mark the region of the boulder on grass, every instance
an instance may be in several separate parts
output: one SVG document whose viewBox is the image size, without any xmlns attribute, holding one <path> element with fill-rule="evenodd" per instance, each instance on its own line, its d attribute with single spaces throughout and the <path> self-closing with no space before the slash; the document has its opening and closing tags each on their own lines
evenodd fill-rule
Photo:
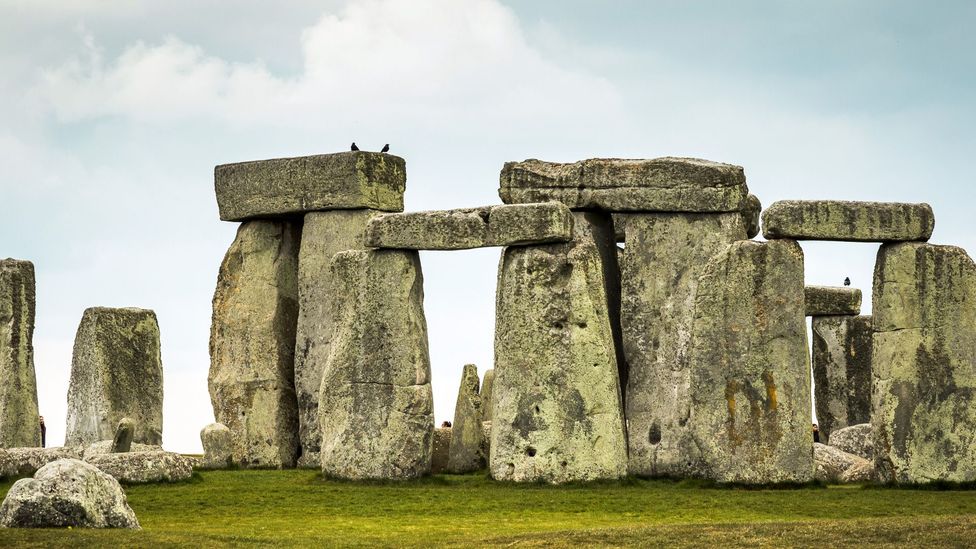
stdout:
<svg viewBox="0 0 976 549">
<path fill-rule="evenodd" d="M 190 459 L 177 453 L 156 450 L 152 451 L 117 453 L 111 453 L 94 456 L 87 461 L 104 472 L 111 475 L 119 481 L 132 484 L 139 483 L 175 482 L 189 479 L 192 475 L 193 463 Z"/>
<path fill-rule="evenodd" d="M 78 459 L 82 458 L 83 447 L 77 446 L 61 447 L 46 448 L 32 447 L 0 449 L 0 478 L 9 478 L 33 475 L 38 469 L 51 462 L 67 458 Z"/>
<path fill-rule="evenodd" d="M 846 472 L 854 467 L 870 467 L 871 463 L 865 459 L 824 444 L 814 443 L 815 480 L 827 482 L 844 482 L 843 478 Z"/>
<path fill-rule="evenodd" d="M 233 437 L 229 428 L 221 423 L 213 423 L 202 429 L 200 435 L 204 453 L 201 463 L 201 467 L 209 469 L 221 469 L 229 467 L 233 461 Z"/>
<path fill-rule="evenodd" d="M 90 461 L 92 457 L 113 453 L 114 440 L 104 440 L 81 447 L 81 454 L 79 458 L 85 461 Z M 163 451 L 162 445 L 153 445 L 137 443 L 131 443 L 129 451 L 132 452 Z"/>
</svg>

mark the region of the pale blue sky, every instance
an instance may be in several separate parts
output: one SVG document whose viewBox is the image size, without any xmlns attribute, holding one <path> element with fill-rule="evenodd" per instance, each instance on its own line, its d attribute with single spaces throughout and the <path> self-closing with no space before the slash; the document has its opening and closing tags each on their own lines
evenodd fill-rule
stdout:
<svg viewBox="0 0 976 549">
<path fill-rule="evenodd" d="M 407 207 L 414 210 L 494 204 L 501 163 L 531 157 L 565 161 L 597 156 L 696 156 L 745 166 L 750 188 L 767 204 L 784 197 L 927 201 L 936 211 L 935 241 L 976 249 L 971 210 L 976 199 L 976 176 L 970 165 L 976 145 L 976 4 L 968 2 L 642 2 L 402 0 L 261 2 L 94 0 L 64 2 L 0 0 L 0 255 L 34 260 L 38 275 L 38 323 L 35 340 L 40 399 L 52 442 L 61 441 L 72 340 L 85 306 L 149 306 L 160 315 L 166 383 L 164 442 L 174 450 L 199 449 L 198 430 L 212 420 L 206 385 L 210 306 L 217 268 L 236 226 L 218 221 L 211 174 L 217 163 L 344 150 L 353 139 L 369 149 L 388 142 L 408 165 Z M 482 371 L 491 364 L 495 273 L 499 251 L 423 254 L 437 421 L 450 418 L 462 364 L 474 361 Z M 805 244 L 809 283 L 838 283 L 846 275 L 869 293 L 875 245 Z"/>
</svg>

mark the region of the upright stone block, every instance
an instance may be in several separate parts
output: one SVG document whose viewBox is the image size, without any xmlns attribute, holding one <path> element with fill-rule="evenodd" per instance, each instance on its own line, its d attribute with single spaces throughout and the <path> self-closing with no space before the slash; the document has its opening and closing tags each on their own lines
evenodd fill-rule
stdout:
<svg viewBox="0 0 976 549">
<path fill-rule="evenodd" d="M 0 261 L 0 448 L 27 447 L 41 446 L 41 437 L 32 341 L 35 322 L 35 280 L 33 263 L 5 258 Z"/>
<path fill-rule="evenodd" d="M 244 467 L 294 467 L 299 446 L 297 408 L 294 386 L 294 356 L 298 302 L 297 273 L 301 224 L 273 221 L 250 221 L 242 224 L 221 265 L 214 297 L 210 347 L 209 389 L 216 420 L 230 428 L 234 439 L 234 461 Z"/>
<path fill-rule="evenodd" d="M 861 306 L 862 294 L 860 289 L 848 287 L 806 286 L 804 291 L 805 299 L 806 316 L 859 315 Z"/>
<path fill-rule="evenodd" d="M 157 445 L 162 443 L 163 372 L 160 351 L 160 334 L 156 314 L 150 310 L 131 308 L 112 308 L 94 307 L 85 311 L 75 338 L 68 398 L 66 440 L 65 445 L 82 445 L 113 439 L 118 425 L 125 417 L 136 421 L 133 442 Z"/>
<path fill-rule="evenodd" d="M 233 453 L 234 449 L 233 436 L 229 428 L 219 422 L 208 425 L 201 430 L 200 436 L 204 454 L 201 461 L 201 467 L 209 469 L 223 469 L 229 467 L 233 464 Z"/>
<path fill-rule="evenodd" d="M 448 465 L 448 471 L 457 474 L 467 473 L 477 471 L 483 468 L 485 464 L 485 459 L 482 436 L 483 406 L 479 391 L 479 378 L 476 365 L 468 364 L 464 368 L 457 399 L 452 427 L 452 435 Z"/>
<path fill-rule="evenodd" d="M 340 252 L 332 260 L 331 275 L 336 284 L 332 312 L 336 325 L 328 362 L 323 372 L 319 405 L 322 438 L 320 455 L 322 470 L 328 476 L 351 479 L 404 479 L 422 476 L 430 473 L 433 429 L 433 409 L 426 321 L 423 310 L 423 278 L 417 251 L 373 250 Z"/>
<path fill-rule="evenodd" d="M 764 243 L 749 241 L 735 242 L 710 260 L 699 280 L 691 338 L 691 408 L 688 421 L 700 459 L 688 458 L 700 475 L 722 482 L 761 483 L 810 481 L 814 470 L 812 458 L 810 369 L 804 313 L 803 253 L 795 241 L 780 240 Z"/>
<path fill-rule="evenodd" d="M 812 319 L 813 349 L 812 354 L 816 409 L 821 442 L 829 444 L 832 432 L 845 427 L 870 422 L 871 392 L 872 316 L 817 316 Z"/>
<path fill-rule="evenodd" d="M 797 201 L 777 201 L 762 213 L 763 235 L 768 239 L 784 238 L 788 239 L 866 242 L 927 241 L 933 232 L 935 220 L 931 207 L 927 204 L 842 201 L 819 200 L 813 201 Z"/>
<path fill-rule="evenodd" d="M 343 251 L 363 248 L 363 234 L 369 219 L 378 214 L 376 210 L 360 209 L 312 212 L 305 215 L 298 261 L 298 296 L 299 304 L 296 341 L 294 382 L 297 395 L 301 453 L 298 464 L 302 467 L 320 468 L 319 456 L 321 437 L 319 426 L 318 402 L 323 370 L 329 356 L 335 324 L 331 306 L 336 297 L 330 266 L 333 255 Z"/>
<path fill-rule="evenodd" d="M 483 421 L 488 422 L 492 421 L 492 405 L 494 382 L 495 372 L 494 374 L 494 369 L 489 369 L 484 372 L 480 390 L 480 395 L 482 403 Z"/>
<path fill-rule="evenodd" d="M 604 270 L 607 257 L 614 258 L 613 229 L 608 216 L 575 212 L 575 238 L 570 243 L 506 248 L 500 262 L 496 312 L 494 403 L 492 415 L 490 473 L 497 480 L 561 482 L 616 478 L 626 475 L 627 459 L 615 346 Z"/>
<path fill-rule="evenodd" d="M 874 432 L 875 463 L 881 480 L 908 483 L 939 481 L 976 482 L 976 266 L 964 250 L 959 247 L 906 243 L 885 245 L 879 250 L 874 277 L 873 306 L 873 392 L 871 421 Z"/>
<path fill-rule="evenodd" d="M 136 422 L 130 418 L 123 418 L 119 423 L 112 441 L 110 453 L 125 453 L 131 450 L 134 434 L 136 427 Z"/>
</svg>

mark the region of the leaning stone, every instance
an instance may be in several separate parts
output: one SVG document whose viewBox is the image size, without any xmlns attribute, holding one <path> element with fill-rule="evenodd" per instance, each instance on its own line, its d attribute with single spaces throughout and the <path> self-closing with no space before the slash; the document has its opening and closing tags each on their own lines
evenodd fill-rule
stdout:
<svg viewBox="0 0 976 549">
<path fill-rule="evenodd" d="M 81 459 L 83 454 L 83 447 L 78 446 L 62 447 L 43 448 L 35 447 L 0 449 L 0 478 L 12 478 L 33 475 L 38 469 L 51 462 L 63 459 Z"/>
<path fill-rule="evenodd" d="M 844 480 L 845 473 L 856 466 L 860 469 L 857 475 L 851 475 L 856 478 L 864 475 L 863 468 L 871 468 L 871 463 L 867 460 L 855 455 L 844 452 L 836 448 L 819 443 L 814 443 L 813 457 L 815 466 L 814 480 L 833 483 L 840 482 L 848 482 Z"/>
<path fill-rule="evenodd" d="M 569 208 L 557 202 L 550 203 L 505 205 L 466 209 L 401 213 L 380 215 L 370 220 L 365 233 L 365 242 L 368 247 L 426 250 L 455 250 L 487 247 L 537 244 L 568 241 L 572 235 L 572 218 Z"/>
<path fill-rule="evenodd" d="M 122 453 L 130 451 L 135 428 L 136 426 L 135 421 L 130 418 L 123 418 L 119 423 L 113 441 L 111 449 L 111 453 Z"/>
<path fill-rule="evenodd" d="M 492 406 L 494 379 L 494 369 L 489 369 L 484 372 L 479 395 L 480 394 L 482 404 L 482 411 L 483 421 L 491 422 L 492 418 Z"/>
<path fill-rule="evenodd" d="M 250 221 L 242 224 L 221 265 L 214 297 L 210 347 L 209 390 L 216 420 L 230 428 L 234 439 L 234 461 L 242 467 L 294 467 L 299 446 L 297 408 L 294 384 L 294 357 L 298 301 L 297 276 L 301 226 L 292 222 Z"/>
<path fill-rule="evenodd" d="M 857 455 L 868 460 L 873 460 L 874 455 L 873 448 L 873 433 L 872 426 L 867 423 L 863 423 L 836 430 L 831 434 L 829 445 L 851 454 Z"/>
<path fill-rule="evenodd" d="M 806 316 L 858 315 L 861 309 L 862 293 L 860 289 L 848 287 L 806 286 L 804 291 L 806 307 Z"/>
<path fill-rule="evenodd" d="M 766 242 L 738 241 L 711 259 L 699 280 L 691 336 L 691 404 L 688 422 L 698 454 L 690 452 L 686 460 L 697 468 L 696 475 L 722 482 L 754 483 L 805 482 L 812 478 L 810 365 L 804 314 L 803 281 L 804 276 L 803 253 L 795 241 L 782 240 Z"/>
<path fill-rule="evenodd" d="M 613 230 L 608 216 L 575 212 L 575 237 L 571 243 L 505 248 L 500 265 L 496 310 L 494 404 L 492 415 L 490 473 L 496 480 L 562 482 L 619 478 L 626 474 L 627 460 L 615 345 L 603 263 L 605 255 L 613 252 Z"/>
<path fill-rule="evenodd" d="M 41 446 L 41 438 L 38 409 L 38 402 L 32 344 L 35 321 L 35 281 L 34 268 L 32 262 L 10 259 L 0 260 L 0 448 L 28 447 Z"/>
<path fill-rule="evenodd" d="M 163 371 L 160 352 L 160 331 L 155 313 L 147 309 L 94 307 L 85 311 L 75 338 L 68 398 L 66 445 L 86 444 L 113 438 L 119 423 L 124 417 L 132 418 L 136 423 L 133 440 L 140 443 L 160 444 L 162 440 Z"/>
<path fill-rule="evenodd" d="M 393 155 L 361 151 L 255 161 L 221 165 L 215 167 L 215 188 L 221 221 L 238 221 L 326 210 L 366 208 L 387 211 L 402 211 L 406 177 L 405 160 Z"/>
<path fill-rule="evenodd" d="M 82 447 L 82 453 L 81 458 L 85 461 L 89 461 L 94 457 L 113 453 L 114 440 L 105 440 L 94 443 Z M 162 445 L 149 445 L 137 443 L 132 443 L 128 452 L 163 451 Z"/>
<path fill-rule="evenodd" d="M 817 316 L 812 319 L 813 346 L 812 363 L 815 391 L 815 401 L 821 442 L 828 443 L 833 441 L 834 431 L 850 425 L 870 422 L 871 396 L 872 321 L 870 316 Z"/>
<path fill-rule="evenodd" d="M 785 238 L 789 239 L 866 242 L 927 241 L 933 232 L 935 221 L 931 207 L 926 204 L 835 201 L 780 201 L 774 203 L 762 213 L 763 235 L 768 239 Z"/>
<path fill-rule="evenodd" d="M 725 212 L 740 211 L 748 196 L 744 173 L 741 167 L 698 159 L 666 157 L 648 160 L 608 159 L 590 159 L 567 164 L 532 160 L 505 163 L 501 173 L 499 195 L 506 204 L 559 201 L 572 208 L 621 211 L 706 212 Z"/>
<path fill-rule="evenodd" d="M 212 423 L 202 429 L 200 435 L 204 454 L 199 466 L 208 469 L 224 469 L 230 467 L 233 463 L 233 435 L 229 428 L 220 423 Z"/>
<path fill-rule="evenodd" d="M 193 464 L 190 459 L 177 453 L 162 451 L 135 451 L 123 453 L 112 453 L 95 456 L 86 461 L 121 482 L 131 484 L 169 482 L 176 482 L 186 480 L 192 476 Z"/>
<path fill-rule="evenodd" d="M 468 364 L 464 368 L 456 403 L 450 448 L 448 471 L 457 474 L 467 473 L 480 470 L 486 465 L 485 456 L 482 452 L 482 403 L 479 393 L 479 378 L 476 365 Z"/>
<path fill-rule="evenodd" d="M 294 380 L 297 397 L 301 454 L 298 463 L 299 467 L 320 468 L 319 456 L 321 437 L 319 427 L 318 401 L 323 369 L 328 359 L 335 323 L 330 304 L 335 300 L 334 282 L 330 274 L 331 259 L 337 252 L 363 248 L 363 232 L 369 219 L 379 212 L 375 210 L 360 209 L 312 212 L 305 215 L 298 261 L 298 294 L 299 306 L 296 338 Z"/>
<path fill-rule="evenodd" d="M 431 474 L 441 474 L 447 472 L 452 434 L 452 427 L 443 427 L 434 429 L 433 438 L 431 465 Z"/>
<path fill-rule="evenodd" d="M 652 214 L 615 214 L 614 223 L 625 230 L 626 244 L 621 261 L 621 322 L 623 333 L 623 348 L 628 366 L 625 399 L 629 449 L 629 474 L 652 476 L 681 476 L 689 473 L 689 455 L 697 455 L 697 449 L 690 435 L 688 420 L 691 403 L 690 387 L 692 372 L 689 344 L 700 275 L 704 272 L 710 258 L 723 251 L 733 242 L 745 238 L 747 232 L 739 213 L 713 214 Z"/>
<path fill-rule="evenodd" d="M 353 479 L 405 479 L 423 476 L 430 473 L 433 429 L 433 408 L 426 322 L 423 310 L 423 279 L 418 252 L 395 250 L 342 251 L 333 258 L 331 275 L 336 284 L 332 312 L 336 325 L 329 358 L 323 373 L 319 405 L 322 439 L 320 456 L 322 469 L 326 476 Z"/>
<path fill-rule="evenodd" d="M 95 528 L 118 528 L 139 529 L 139 524 L 118 481 L 90 464 L 74 459 L 62 459 L 48 464 L 38 470 L 34 477 L 17 481 L 9 491 L 0 508 L 0 526 L 27 528 L 61 528 L 72 527 Z"/>
<path fill-rule="evenodd" d="M 976 298 L 976 266 L 963 248 L 915 243 L 883 245 L 879 251 L 874 276 L 873 307 L 873 406 L 871 421 L 874 431 L 875 460 L 880 480 L 887 482 L 916 483 L 935 481 L 976 482 Z"/>
</svg>

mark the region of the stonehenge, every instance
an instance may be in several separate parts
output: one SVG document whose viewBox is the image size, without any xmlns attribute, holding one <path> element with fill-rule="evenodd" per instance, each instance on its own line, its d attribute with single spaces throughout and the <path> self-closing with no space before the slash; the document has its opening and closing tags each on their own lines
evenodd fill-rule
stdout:
<svg viewBox="0 0 976 549">
<path fill-rule="evenodd" d="M 38 400 L 34 364 L 33 337 L 35 318 L 35 277 L 33 264 L 27 261 L 5 259 L 0 261 L 0 448 L 31 447 L 41 446 L 41 434 L 38 422 Z"/>
<path fill-rule="evenodd" d="M 452 426 L 450 446 L 447 471 L 453 473 L 466 473 L 483 469 L 485 462 L 485 457 L 482 450 L 483 435 L 482 430 L 484 404 L 480 392 L 480 382 L 476 366 L 472 364 L 464 365 L 462 377 L 457 399 Z"/>
<path fill-rule="evenodd" d="M 830 443 L 835 430 L 854 425 L 871 422 L 871 398 L 872 328 L 872 316 L 859 315 L 813 316 L 812 323 L 813 342 L 812 363 L 815 386 L 815 401 L 821 442 Z"/>
<path fill-rule="evenodd" d="M 806 316 L 810 317 L 844 315 L 858 315 L 861 309 L 862 293 L 860 289 L 848 287 L 806 286 L 804 292 Z"/>
<path fill-rule="evenodd" d="M 927 204 L 831 201 L 783 201 L 775 203 L 762 213 L 763 234 L 767 239 L 790 238 L 797 240 L 812 240 L 868 242 L 926 241 L 931 237 L 935 220 L 931 207 Z"/>
</svg>

